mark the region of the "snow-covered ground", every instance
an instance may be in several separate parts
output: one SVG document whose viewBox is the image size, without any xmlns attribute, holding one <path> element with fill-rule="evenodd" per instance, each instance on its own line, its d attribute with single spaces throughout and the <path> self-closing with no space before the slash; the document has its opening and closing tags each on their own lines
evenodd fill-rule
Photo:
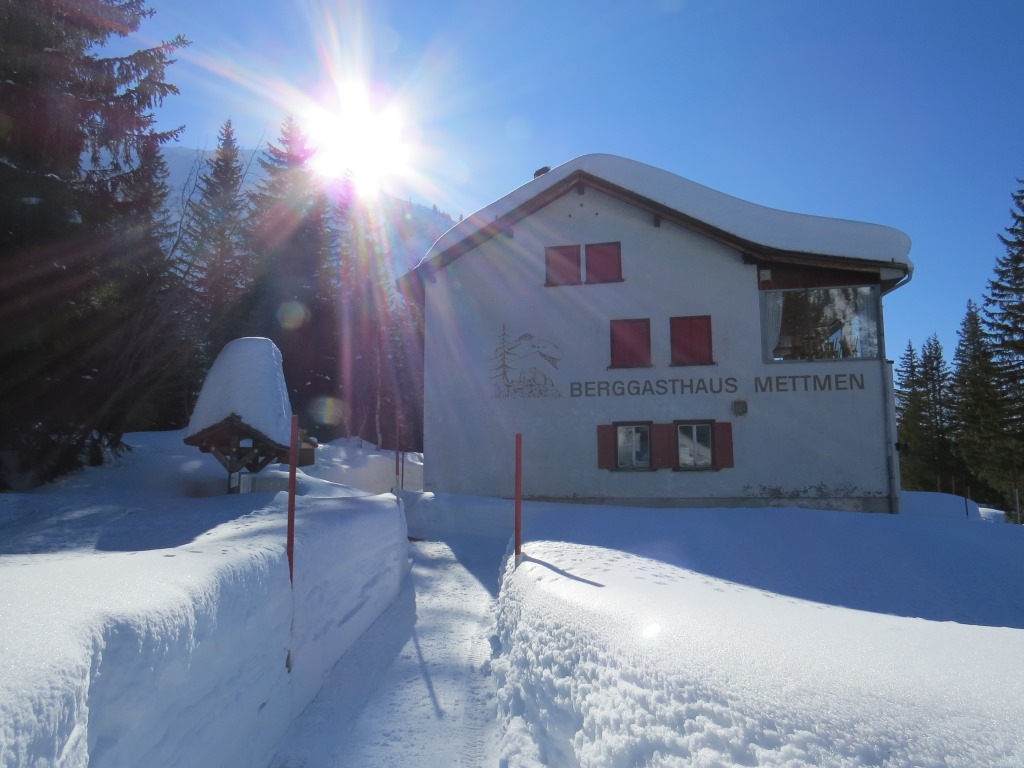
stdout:
<svg viewBox="0 0 1024 768">
<path fill-rule="evenodd" d="M 662 510 L 525 503 L 524 558 L 517 569 L 507 551 L 512 502 L 419 493 L 420 456 L 405 461 L 404 518 L 395 499 L 395 457 L 353 439 L 320 447 L 316 465 L 301 472 L 294 592 L 289 586 L 284 544 L 286 495 L 277 492 L 224 496 L 225 473 L 213 459 L 183 445 L 181 432 L 129 435 L 135 450 L 109 466 L 88 470 L 30 493 L 0 495 L 0 647 L 0 766 L 297 766 L 388 765 L 619 766 L 645 765 L 1024 766 L 1024 677 L 1017 662 L 1024 652 L 1024 529 L 990 522 L 995 516 L 949 496 L 908 496 L 901 517 L 794 509 Z"/>
<path fill-rule="evenodd" d="M 293 719 L 312 700 L 334 663 L 395 599 L 408 573 L 406 521 L 398 504 L 383 476 L 394 467 L 353 440 L 320 449 L 323 473 L 333 475 L 350 465 L 367 486 L 360 490 L 303 473 L 299 479 L 294 590 L 290 586 L 285 546 L 287 497 L 285 493 L 226 494 L 226 472 L 210 457 L 184 445 L 182 432 L 128 435 L 133 451 L 108 466 L 85 471 L 29 493 L 0 495 L 0 649 L 0 766 L 266 766 Z"/>
</svg>

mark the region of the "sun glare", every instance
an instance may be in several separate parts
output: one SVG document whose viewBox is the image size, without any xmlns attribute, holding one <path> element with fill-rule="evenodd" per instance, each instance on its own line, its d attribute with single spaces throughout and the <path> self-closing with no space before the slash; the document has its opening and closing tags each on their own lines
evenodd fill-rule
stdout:
<svg viewBox="0 0 1024 768">
<path fill-rule="evenodd" d="M 357 191 L 364 194 L 376 192 L 386 179 L 401 177 L 409 172 L 412 150 L 407 138 L 404 116 L 399 105 L 392 102 L 379 108 L 373 104 L 365 88 L 352 86 L 341 94 L 339 107 L 332 109 L 318 104 L 303 117 L 303 127 L 316 153 L 312 160 L 313 169 L 326 177 L 335 178 L 350 176 Z"/>
</svg>

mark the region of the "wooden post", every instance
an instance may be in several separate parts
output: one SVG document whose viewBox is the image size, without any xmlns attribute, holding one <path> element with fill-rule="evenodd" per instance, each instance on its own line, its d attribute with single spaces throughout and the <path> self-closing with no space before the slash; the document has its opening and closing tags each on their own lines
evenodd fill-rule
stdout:
<svg viewBox="0 0 1024 768">
<path fill-rule="evenodd" d="M 294 550 L 295 516 L 296 476 L 298 457 L 298 443 L 299 439 L 298 416 L 293 414 L 291 426 L 291 438 L 290 451 L 288 513 L 287 542 L 287 552 L 289 567 L 290 584 L 294 582 Z"/>
<path fill-rule="evenodd" d="M 515 518 L 514 522 L 515 532 L 515 562 L 517 566 L 520 563 L 522 554 L 522 498 L 522 437 L 521 433 L 517 433 L 515 437 Z"/>
</svg>

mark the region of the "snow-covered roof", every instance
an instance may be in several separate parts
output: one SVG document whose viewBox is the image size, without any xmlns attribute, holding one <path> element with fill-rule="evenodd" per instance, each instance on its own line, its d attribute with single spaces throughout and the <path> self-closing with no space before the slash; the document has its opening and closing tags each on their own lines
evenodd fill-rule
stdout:
<svg viewBox="0 0 1024 768">
<path fill-rule="evenodd" d="M 437 241 L 417 268 L 431 261 L 440 266 L 570 190 L 577 183 L 598 187 L 702 230 L 768 259 L 789 256 L 823 257 L 841 267 L 843 260 L 890 271 L 890 279 L 908 277 L 914 268 L 908 256 L 911 244 L 909 236 L 896 229 L 881 225 L 782 211 L 744 201 L 643 163 L 608 154 L 588 154 L 575 159 L 542 174 L 454 226 Z"/>
<path fill-rule="evenodd" d="M 221 422 L 233 414 L 241 418 L 244 423 L 281 445 L 288 446 L 291 442 L 291 409 L 284 378 L 281 352 L 269 338 L 245 337 L 229 342 L 220 353 L 211 367 L 198 397 L 187 431 L 189 437 Z"/>
</svg>

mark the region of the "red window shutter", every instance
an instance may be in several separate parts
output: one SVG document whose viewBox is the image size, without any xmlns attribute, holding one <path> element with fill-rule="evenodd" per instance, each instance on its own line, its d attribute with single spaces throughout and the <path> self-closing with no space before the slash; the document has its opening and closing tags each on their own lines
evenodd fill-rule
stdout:
<svg viewBox="0 0 1024 768">
<path fill-rule="evenodd" d="M 675 317 L 670 318 L 670 330 L 672 361 L 672 365 L 700 365 L 713 363 L 711 327 L 711 316 L 703 316 Z"/>
<path fill-rule="evenodd" d="M 622 282 L 621 257 L 621 245 L 618 241 L 612 243 L 590 244 L 585 245 L 586 267 L 586 284 L 617 282 Z"/>
<path fill-rule="evenodd" d="M 730 468 L 734 467 L 732 424 L 728 422 L 714 422 L 713 445 L 713 463 L 716 468 Z"/>
<path fill-rule="evenodd" d="M 650 319 L 631 319 L 629 320 L 612 320 L 610 325 L 611 331 L 611 367 L 643 367 L 651 365 L 650 329 Z"/>
<path fill-rule="evenodd" d="M 581 281 L 581 261 L 579 245 L 545 247 L 546 286 L 573 285 L 579 285 Z"/>
<path fill-rule="evenodd" d="M 674 424 L 656 424 L 651 425 L 651 468 L 657 469 L 673 468 L 677 466 L 678 458 L 678 446 L 676 428 Z"/>
<path fill-rule="evenodd" d="M 618 464 L 617 454 L 616 429 L 614 425 L 597 425 L 597 443 L 598 465 L 598 469 L 616 469 Z"/>
</svg>

